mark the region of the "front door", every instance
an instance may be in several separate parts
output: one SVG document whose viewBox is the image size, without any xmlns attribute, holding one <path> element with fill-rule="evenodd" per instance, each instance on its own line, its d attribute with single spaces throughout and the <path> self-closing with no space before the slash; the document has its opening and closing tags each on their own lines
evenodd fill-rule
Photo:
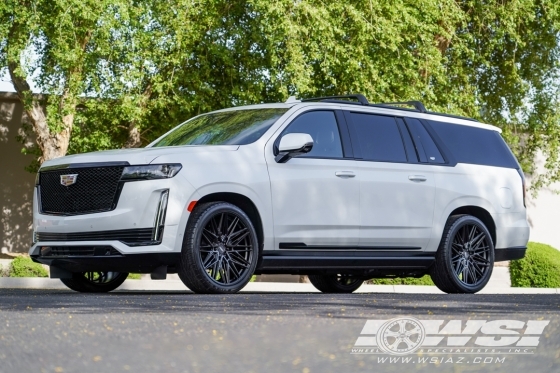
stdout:
<svg viewBox="0 0 560 373">
<path fill-rule="evenodd" d="M 353 159 L 345 158 L 345 151 L 341 137 L 341 131 L 347 131 L 346 126 L 338 121 L 335 111 L 323 110 L 307 111 L 297 116 L 275 140 L 276 145 L 281 136 L 290 133 L 305 133 L 310 134 L 314 142 L 311 152 L 283 163 L 276 163 L 272 151 L 266 153 L 271 185 L 275 243 L 275 247 L 283 249 L 307 249 L 356 247 L 359 242 L 359 180 L 356 176 L 356 164 Z"/>
</svg>

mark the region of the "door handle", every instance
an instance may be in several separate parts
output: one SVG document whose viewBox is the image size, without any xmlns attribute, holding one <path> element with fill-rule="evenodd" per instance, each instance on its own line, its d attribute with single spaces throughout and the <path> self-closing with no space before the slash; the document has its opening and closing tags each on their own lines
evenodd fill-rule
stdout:
<svg viewBox="0 0 560 373">
<path fill-rule="evenodd" d="M 418 182 L 423 182 L 427 180 L 426 176 L 422 175 L 411 175 L 407 178 L 411 181 Z"/>
<path fill-rule="evenodd" d="M 337 177 L 346 178 L 351 178 L 355 177 L 355 176 L 354 172 L 350 171 L 336 171 L 335 174 Z"/>
</svg>

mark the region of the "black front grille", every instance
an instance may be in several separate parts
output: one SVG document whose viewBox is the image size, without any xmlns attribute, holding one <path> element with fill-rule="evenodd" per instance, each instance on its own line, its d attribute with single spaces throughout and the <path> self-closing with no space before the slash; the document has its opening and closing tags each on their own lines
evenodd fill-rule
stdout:
<svg viewBox="0 0 560 373">
<path fill-rule="evenodd" d="M 104 231 L 82 232 L 65 233 L 35 232 L 36 242 L 55 242 L 90 241 L 112 241 L 110 240 L 120 241 L 128 245 L 147 244 L 156 244 L 156 242 L 152 242 L 153 228 L 143 228 L 139 229 L 131 229 Z"/>
<path fill-rule="evenodd" d="M 43 257 L 57 257 L 80 256 L 121 256 L 120 252 L 113 248 L 109 246 L 42 246 L 39 254 Z"/>
<path fill-rule="evenodd" d="M 119 189 L 119 182 L 125 166 L 110 166 L 106 167 L 69 168 L 41 171 L 39 179 L 41 206 L 42 213 L 60 215 L 77 215 L 110 211 L 116 207 Z M 65 175 L 77 175 L 74 184 L 66 186 L 61 184 L 61 177 Z"/>
</svg>

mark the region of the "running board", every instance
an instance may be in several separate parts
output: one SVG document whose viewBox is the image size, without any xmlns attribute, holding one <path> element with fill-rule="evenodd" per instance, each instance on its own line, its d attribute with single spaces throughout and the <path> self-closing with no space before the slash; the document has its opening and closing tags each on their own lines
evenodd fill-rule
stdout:
<svg viewBox="0 0 560 373">
<path fill-rule="evenodd" d="M 363 270 L 374 269 L 393 269 L 397 270 L 406 269 L 427 269 L 435 262 L 435 253 L 414 252 L 358 251 L 331 250 L 327 251 L 299 251 L 291 250 L 288 252 L 281 250 L 263 252 L 262 260 L 257 271 L 263 273 L 271 271 L 276 272 L 280 270 L 288 272 L 291 270 L 319 270 L 326 269 L 349 270 L 359 269 Z"/>
</svg>

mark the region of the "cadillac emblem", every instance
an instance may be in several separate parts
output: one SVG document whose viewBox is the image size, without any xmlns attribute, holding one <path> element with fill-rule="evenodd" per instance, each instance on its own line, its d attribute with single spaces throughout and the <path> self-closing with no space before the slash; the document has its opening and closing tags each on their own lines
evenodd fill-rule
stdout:
<svg viewBox="0 0 560 373">
<path fill-rule="evenodd" d="M 78 174 L 70 174 L 66 175 L 60 175 L 60 184 L 64 186 L 69 186 L 75 184 L 78 176 Z"/>
</svg>

